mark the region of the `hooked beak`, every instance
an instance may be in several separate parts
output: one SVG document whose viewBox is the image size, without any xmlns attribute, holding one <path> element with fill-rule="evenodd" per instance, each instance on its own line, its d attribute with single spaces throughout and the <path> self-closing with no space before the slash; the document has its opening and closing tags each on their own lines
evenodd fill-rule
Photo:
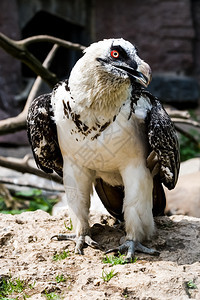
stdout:
<svg viewBox="0 0 200 300">
<path fill-rule="evenodd" d="M 116 66 L 116 67 L 125 71 L 126 71 L 130 79 L 133 80 L 138 83 L 145 87 L 147 87 L 148 86 L 150 82 L 152 77 L 151 73 L 151 69 L 148 64 L 142 61 L 140 65 L 138 66 L 136 70 L 128 66 Z"/>
</svg>

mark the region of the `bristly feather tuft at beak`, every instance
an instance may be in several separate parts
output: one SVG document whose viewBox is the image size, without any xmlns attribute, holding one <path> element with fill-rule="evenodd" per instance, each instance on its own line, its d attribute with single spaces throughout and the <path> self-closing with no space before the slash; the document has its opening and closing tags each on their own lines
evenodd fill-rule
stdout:
<svg viewBox="0 0 200 300">
<path fill-rule="evenodd" d="M 151 69 L 147 63 L 143 62 L 138 66 L 138 67 L 136 70 L 127 66 L 114 66 L 116 67 L 123 70 L 127 72 L 128 75 L 131 80 L 132 81 L 136 82 L 140 84 L 145 87 L 147 87 L 149 84 L 151 80 L 152 76 Z"/>
</svg>

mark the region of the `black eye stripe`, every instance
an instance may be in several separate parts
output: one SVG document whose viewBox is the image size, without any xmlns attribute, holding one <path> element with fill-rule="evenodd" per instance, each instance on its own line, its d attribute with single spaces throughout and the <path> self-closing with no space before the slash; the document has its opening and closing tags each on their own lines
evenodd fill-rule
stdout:
<svg viewBox="0 0 200 300">
<path fill-rule="evenodd" d="M 134 69 L 136 70 L 138 66 L 135 60 L 132 59 L 124 49 L 125 48 L 123 48 L 119 45 L 114 46 L 112 45 L 110 50 L 112 51 L 115 50 L 119 53 L 119 55 L 118 59 L 124 62 Z M 137 52 L 137 49 L 136 50 Z"/>
<path fill-rule="evenodd" d="M 124 49 L 119 45 L 117 46 L 113 46 L 111 47 L 111 51 L 115 50 L 119 52 L 119 55 L 121 58 L 128 59 L 129 56 L 128 55 Z"/>
</svg>

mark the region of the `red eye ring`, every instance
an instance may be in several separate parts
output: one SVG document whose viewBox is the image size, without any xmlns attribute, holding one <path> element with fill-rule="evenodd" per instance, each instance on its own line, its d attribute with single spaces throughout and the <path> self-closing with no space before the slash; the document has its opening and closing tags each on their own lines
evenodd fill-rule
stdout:
<svg viewBox="0 0 200 300">
<path fill-rule="evenodd" d="M 119 52 L 115 50 L 112 50 L 111 52 L 111 56 L 114 58 L 118 58 L 119 56 Z"/>
</svg>

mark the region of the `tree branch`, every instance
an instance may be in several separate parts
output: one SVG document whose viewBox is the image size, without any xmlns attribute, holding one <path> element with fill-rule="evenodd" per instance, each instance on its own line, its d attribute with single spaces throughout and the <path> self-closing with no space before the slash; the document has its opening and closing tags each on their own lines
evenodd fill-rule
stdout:
<svg viewBox="0 0 200 300">
<path fill-rule="evenodd" d="M 56 75 L 45 68 L 37 58 L 28 51 L 25 44 L 24 44 L 22 40 L 20 45 L 18 42 L 11 39 L 4 35 L 4 34 L 0 33 L 0 46 L 7 52 L 24 63 L 33 71 L 38 75 L 40 75 L 44 81 L 46 81 L 52 88 L 58 81 L 58 79 Z"/>
<path fill-rule="evenodd" d="M 23 45 L 27 46 L 33 43 L 45 42 L 49 42 L 54 44 L 58 44 L 60 46 L 67 48 L 71 48 L 71 49 L 83 51 L 86 47 L 77 43 L 73 43 L 68 41 L 66 41 L 62 39 L 47 35 L 39 35 L 35 36 L 29 37 L 23 40 L 17 41 L 16 40 L 16 44 L 20 46 Z"/>
<path fill-rule="evenodd" d="M 7 158 L 0 156 L 0 166 L 3 167 L 17 171 L 22 173 L 26 173 L 33 174 L 40 177 L 50 180 L 52 180 L 58 183 L 62 183 L 62 180 L 58 175 L 54 174 L 48 174 L 37 168 L 30 166 L 28 162 L 29 162 L 30 157 L 31 156 L 27 155 L 22 159 L 16 158 Z"/>
<path fill-rule="evenodd" d="M 0 121 L 0 135 L 11 133 L 25 129 L 26 129 L 26 121 L 28 109 L 30 105 L 30 104 L 36 96 L 37 93 L 42 83 L 42 77 L 38 76 L 35 81 L 30 92 L 23 110 L 18 116 L 10 118 L 5 119 Z M 54 45 L 49 53 L 43 63 L 43 67 L 48 68 L 50 65 L 55 55 L 57 50 L 59 47 L 58 45 Z"/>
<path fill-rule="evenodd" d="M 16 179 L 5 178 L 1 178 L 0 176 L 0 186 L 1 188 L 1 184 L 11 185 L 15 185 L 16 187 L 16 185 L 20 187 L 26 187 L 39 189 L 48 191 L 52 192 L 56 192 L 61 193 L 59 192 L 64 192 L 64 188 L 59 186 L 54 186 L 53 188 L 49 186 L 45 185 L 46 186 L 42 185 L 37 185 L 31 184 L 27 182 L 28 183 L 22 182 L 24 183 L 18 182 L 16 182 Z"/>
<path fill-rule="evenodd" d="M 180 123 L 189 125 L 200 128 L 200 123 L 196 121 L 189 119 L 190 120 L 186 119 L 176 118 L 172 118 L 172 121 L 175 123 Z"/>
<path fill-rule="evenodd" d="M 189 119 L 191 117 L 189 112 L 187 111 L 182 111 L 175 109 L 173 109 L 169 107 L 165 108 L 170 117 L 173 118 Z"/>
<path fill-rule="evenodd" d="M 66 48 L 70 48 L 76 50 L 83 50 L 86 48 L 85 47 L 79 44 L 67 41 L 51 36 L 45 35 L 41 35 L 30 37 L 26 39 L 18 41 L 13 40 L 9 38 L 2 33 L 0 33 L 0 46 L 7 52 L 24 63 L 33 71 L 38 75 L 52 87 L 58 82 L 58 79 L 56 75 L 45 68 L 37 58 L 29 51 L 28 52 L 27 46 L 31 44 L 32 43 L 44 42 L 48 42 L 59 45 Z"/>
<path fill-rule="evenodd" d="M 175 125 L 175 129 L 180 133 L 186 137 L 198 146 L 200 145 L 199 141 L 191 134 L 187 131 L 182 128 L 178 127 L 180 126 Z"/>
</svg>

